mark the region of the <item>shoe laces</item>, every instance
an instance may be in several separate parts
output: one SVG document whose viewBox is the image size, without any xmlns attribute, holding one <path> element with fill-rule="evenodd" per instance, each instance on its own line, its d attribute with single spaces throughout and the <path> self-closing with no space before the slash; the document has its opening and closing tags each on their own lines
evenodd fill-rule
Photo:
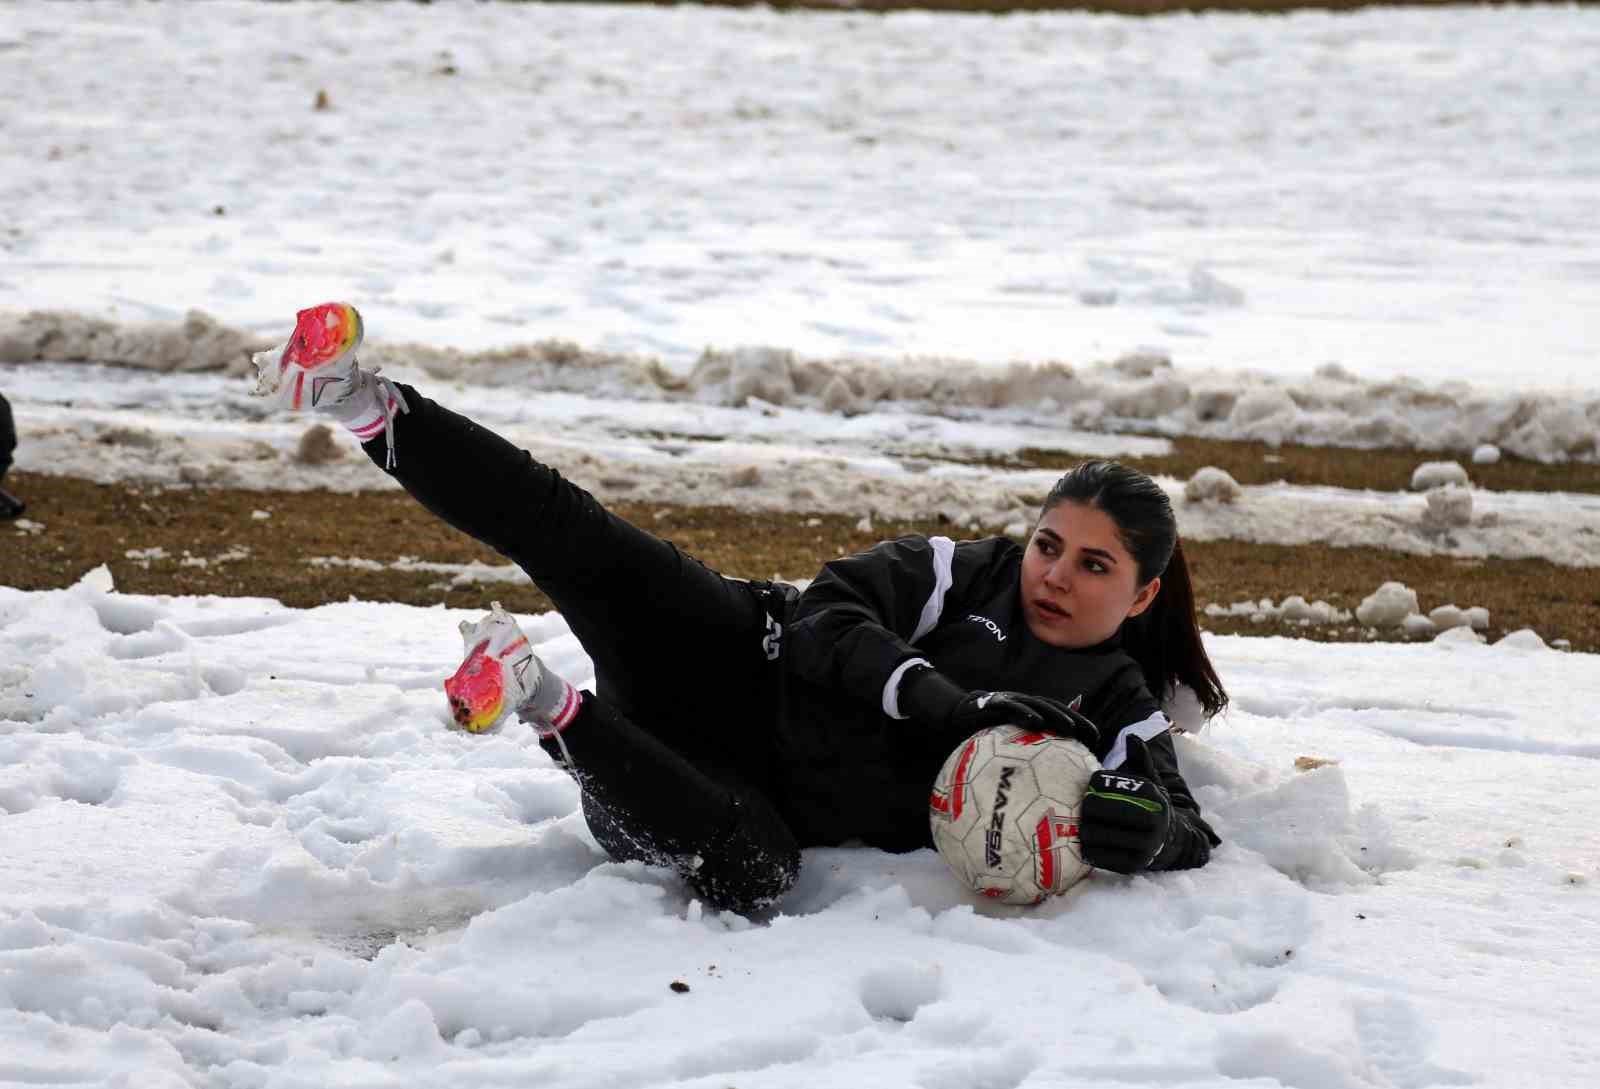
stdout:
<svg viewBox="0 0 1600 1089">
<path fill-rule="evenodd" d="M 397 464 L 396 445 L 394 431 L 394 422 L 397 417 L 395 406 L 403 414 L 409 414 L 409 407 L 398 385 L 390 379 L 380 374 L 381 367 L 375 367 L 368 371 L 361 371 L 375 386 L 379 408 L 384 417 L 384 431 L 386 442 L 386 455 L 385 470 L 392 470 Z"/>
</svg>

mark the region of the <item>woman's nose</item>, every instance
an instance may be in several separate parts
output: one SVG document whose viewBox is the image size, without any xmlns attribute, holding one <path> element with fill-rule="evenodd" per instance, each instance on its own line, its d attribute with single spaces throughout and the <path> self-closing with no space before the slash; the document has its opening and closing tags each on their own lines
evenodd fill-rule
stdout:
<svg viewBox="0 0 1600 1089">
<path fill-rule="evenodd" d="M 1043 580 L 1045 584 L 1053 589 L 1064 591 L 1070 589 L 1070 566 L 1057 561 L 1046 568 L 1043 574 Z"/>
</svg>

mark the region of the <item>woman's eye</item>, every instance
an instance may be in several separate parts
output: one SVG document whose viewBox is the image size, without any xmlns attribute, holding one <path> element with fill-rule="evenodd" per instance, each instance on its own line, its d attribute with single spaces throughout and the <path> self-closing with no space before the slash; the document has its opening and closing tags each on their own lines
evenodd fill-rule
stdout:
<svg viewBox="0 0 1600 1089">
<path fill-rule="evenodd" d="M 1094 573 L 1104 573 L 1107 569 L 1101 561 L 1093 559 L 1085 561 L 1085 567 L 1090 571 Z"/>
</svg>

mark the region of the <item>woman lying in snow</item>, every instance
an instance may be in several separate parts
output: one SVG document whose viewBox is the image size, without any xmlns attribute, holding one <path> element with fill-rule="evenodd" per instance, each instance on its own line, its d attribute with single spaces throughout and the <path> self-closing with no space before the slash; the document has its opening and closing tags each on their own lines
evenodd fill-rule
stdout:
<svg viewBox="0 0 1600 1089">
<path fill-rule="evenodd" d="M 575 775 L 590 831 L 612 857 L 672 864 L 708 904 L 745 913 L 771 904 L 795 883 L 803 848 L 858 840 L 896 853 L 931 846 L 927 798 L 941 763 L 962 740 L 982 727 L 1010 723 L 1079 739 L 1118 777 L 1117 788 L 1084 799 L 1080 846 L 1088 863 L 1122 873 L 1201 866 L 1217 841 L 1181 777 L 1167 719 L 1152 694 L 1187 684 L 1212 715 L 1227 698 L 1200 642 L 1187 571 L 1168 498 L 1149 477 L 1111 462 L 1089 462 L 1066 474 L 1048 496 L 1030 542 L 904 537 L 827 564 L 807 589 L 726 578 L 604 509 L 595 498 L 489 430 L 355 363 L 362 322 L 352 306 L 326 304 L 301 312 L 289 344 L 256 357 L 259 391 L 296 410 L 314 410 L 344 423 L 368 453 L 432 513 L 517 562 L 561 612 L 595 665 L 595 693 L 580 692 L 539 660 L 511 616 L 497 606 L 477 625 L 462 623 L 466 660 L 445 685 L 455 719 L 469 731 L 488 730 L 513 712 L 534 726 L 547 753 Z"/>
</svg>

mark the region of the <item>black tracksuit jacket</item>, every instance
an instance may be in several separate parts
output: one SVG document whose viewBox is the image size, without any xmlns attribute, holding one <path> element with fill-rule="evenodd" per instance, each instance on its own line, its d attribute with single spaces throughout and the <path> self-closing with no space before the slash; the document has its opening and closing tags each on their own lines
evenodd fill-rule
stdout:
<svg viewBox="0 0 1600 1089">
<path fill-rule="evenodd" d="M 789 616 L 783 650 L 787 688 L 778 725 L 776 762 L 785 812 L 802 844 L 836 843 L 855 838 L 895 852 L 931 845 L 928 811 L 929 790 L 945 758 L 964 740 L 897 716 L 899 703 L 889 683 L 907 663 L 923 659 L 961 686 L 975 690 L 1014 690 L 1071 702 L 1100 728 L 1099 760 L 1113 770 L 1123 762 L 1129 733 L 1145 738 L 1174 806 L 1198 816 L 1198 808 L 1179 770 L 1167 719 L 1147 688 L 1142 671 L 1115 638 L 1094 647 L 1068 650 L 1042 643 L 1027 629 L 1019 597 L 1023 546 L 1004 537 L 956 543 L 939 537 L 907 536 L 829 563 L 803 593 Z"/>
</svg>

